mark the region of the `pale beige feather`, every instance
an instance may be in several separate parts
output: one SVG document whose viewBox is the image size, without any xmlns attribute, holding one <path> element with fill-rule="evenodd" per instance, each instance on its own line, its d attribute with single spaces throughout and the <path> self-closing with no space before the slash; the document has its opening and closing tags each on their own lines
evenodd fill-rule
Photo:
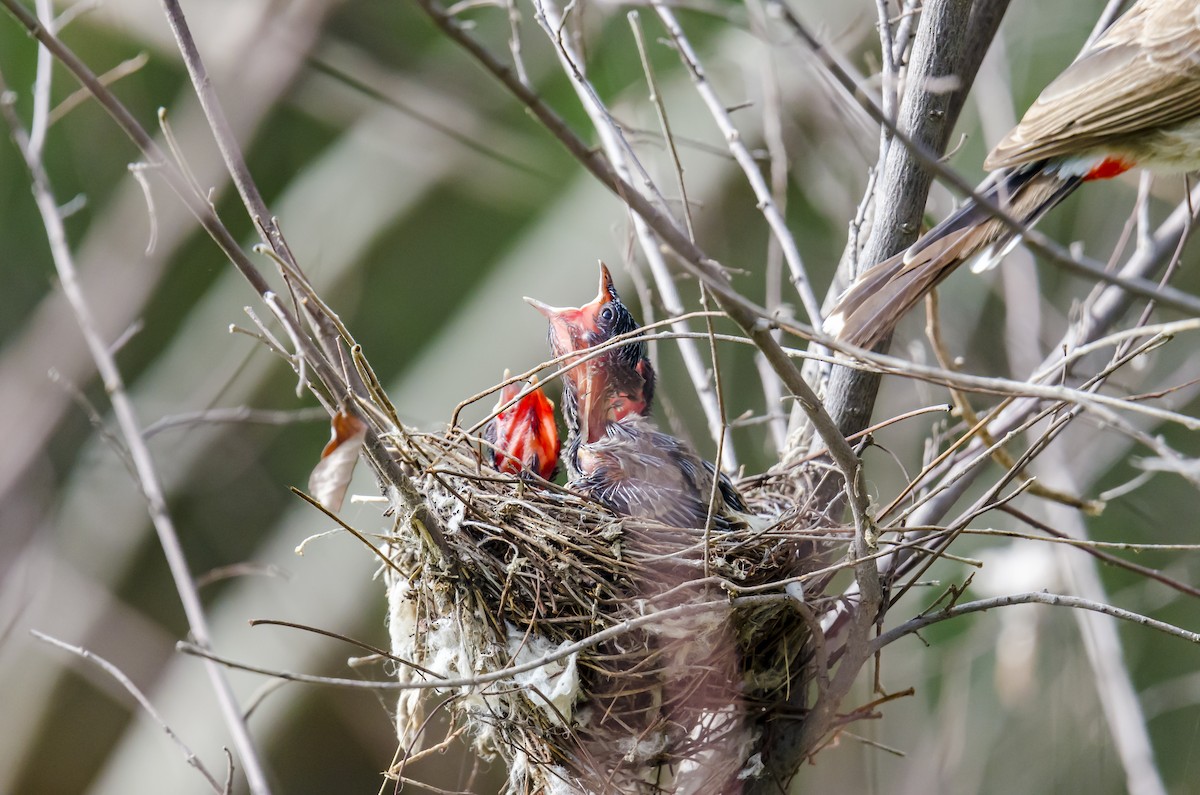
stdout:
<svg viewBox="0 0 1200 795">
<path fill-rule="evenodd" d="M 1171 152 L 1177 147 L 1163 147 L 1160 138 L 1177 133 L 1200 139 L 1200 3 L 1195 0 L 1140 0 L 1054 81 L 1042 93 L 1016 127 L 995 148 L 984 163 L 988 171 L 1047 158 L 1105 153 L 1128 158 L 1132 164 L 1151 165 L 1160 156 L 1179 166 Z M 1199 141 L 1191 158 L 1200 157 Z"/>
</svg>

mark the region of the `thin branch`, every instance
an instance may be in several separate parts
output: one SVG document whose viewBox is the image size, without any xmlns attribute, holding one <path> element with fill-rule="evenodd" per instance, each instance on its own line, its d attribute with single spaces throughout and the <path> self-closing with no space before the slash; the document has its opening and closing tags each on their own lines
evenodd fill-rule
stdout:
<svg viewBox="0 0 1200 795">
<path fill-rule="evenodd" d="M 345 688 L 392 690 L 423 690 L 453 688 L 470 688 L 511 678 L 516 675 L 537 669 L 579 653 L 613 638 L 619 637 L 634 630 L 679 618 L 716 611 L 723 616 L 731 606 L 747 607 L 789 599 L 785 595 L 741 596 L 733 599 L 716 599 L 679 605 L 629 619 L 607 629 L 594 633 L 579 641 L 564 646 L 528 662 L 468 677 L 453 678 L 449 677 L 417 682 L 375 681 L 309 675 L 271 669 L 242 663 L 210 652 L 194 644 L 180 641 L 176 643 L 176 649 L 182 653 L 205 658 L 236 669 L 301 683 L 316 684 Z"/>
<path fill-rule="evenodd" d="M 390 567 L 401 577 L 407 575 L 386 552 L 373 544 L 365 535 L 340 518 L 337 514 L 327 508 L 316 499 L 295 487 L 291 487 L 290 491 L 326 516 L 368 548 L 384 565 Z"/>
<path fill-rule="evenodd" d="M 163 431 L 202 424 L 257 424 L 279 426 L 306 422 L 327 421 L 330 414 L 322 407 L 291 410 L 277 410 L 255 409 L 243 406 L 234 408 L 212 409 L 166 416 L 147 426 L 142 433 L 147 439 Z"/>
<path fill-rule="evenodd" d="M 28 158 L 37 161 L 42 161 L 46 134 L 49 127 L 53 56 L 47 48 L 41 46 L 37 47 L 37 58 L 35 75 L 32 118 L 27 142 Z M 44 26 L 54 27 L 52 0 L 36 0 L 35 7 L 38 18 Z"/>
<path fill-rule="evenodd" d="M 873 650 L 878 651 L 895 641 L 937 623 L 964 615 L 1019 604 L 1041 604 L 1089 610 L 1148 627 L 1168 635 L 1200 645 L 1200 634 L 1121 608 L 1077 597 L 1043 592 L 1029 592 L 980 600 L 961 604 L 914 618 L 880 635 L 871 642 Z"/>
<path fill-rule="evenodd" d="M 698 56 L 683 31 L 671 9 L 660 0 L 651 0 L 651 4 L 667 29 L 699 95 L 707 108 L 754 193 L 758 205 L 781 248 L 792 275 L 792 280 L 810 322 L 814 326 L 820 325 L 821 311 L 816 296 L 792 234 L 778 208 L 757 164 L 747 149 L 740 133 L 707 78 Z"/>
<path fill-rule="evenodd" d="M 197 770 L 208 782 L 211 789 L 219 795 L 230 791 L 219 783 L 199 758 L 182 740 L 157 711 L 146 696 L 121 669 L 106 659 L 84 648 L 70 644 L 31 628 L 30 633 L 37 639 L 76 655 L 100 668 L 131 694 L 145 712 L 183 753 L 186 762 Z"/>
<path fill-rule="evenodd" d="M 42 217 L 54 263 L 64 294 L 71 306 L 87 346 L 100 374 L 133 463 L 148 509 L 187 619 L 190 633 L 201 648 L 212 648 L 212 641 L 206 615 L 171 516 L 157 467 L 142 435 L 138 418 L 108 344 L 101 337 L 92 308 L 80 284 L 64 226 L 42 162 L 29 147 L 29 139 L 10 102 L 0 100 L 0 111 L 10 128 L 31 174 L 35 201 Z M 205 665 L 223 716 L 240 756 L 252 793 L 270 793 L 266 775 L 230 685 L 218 665 Z M 0 97 L 11 97 L 0 75 Z"/>
<path fill-rule="evenodd" d="M 1047 543 L 1054 543 L 1077 547 L 1104 563 L 1131 571 L 1179 592 L 1200 599 L 1200 588 L 1167 576 L 1152 568 L 1135 563 L 1103 551 L 1108 548 L 1138 551 L 1146 551 L 1163 549 L 1174 551 L 1200 551 L 1200 545 L 1163 545 L 1151 544 L 1145 545 L 1114 542 L 1099 542 L 1088 539 L 1078 539 L 1060 531 L 1009 505 L 1005 505 L 998 509 L 1050 536 L 1038 537 L 1005 530 L 966 530 L 966 534 L 1019 538 Z"/>
<path fill-rule="evenodd" d="M 873 366 L 865 368 L 873 372 L 918 379 L 965 391 L 1055 401 L 1084 407 L 1106 418 L 1114 417 L 1108 410 L 1126 411 L 1159 421 L 1172 423 L 1193 431 L 1200 430 L 1200 418 L 1126 399 L 1069 387 L 1055 386 L 1003 378 L 979 376 L 919 363 L 839 345 Z M 1170 324 L 1173 333 L 1200 328 L 1200 318 Z M 812 354 L 793 351 L 795 355 L 810 358 L 821 358 Z M 1134 331 L 1135 336 L 1145 336 L 1140 331 Z"/>
<path fill-rule="evenodd" d="M 106 86 L 114 84 L 120 80 L 141 70 L 149 61 L 149 53 L 143 52 L 126 60 L 99 76 L 97 81 Z M 60 102 L 49 114 L 48 122 L 51 127 L 71 112 L 94 96 L 85 88 L 79 88 Z"/>
<path fill-rule="evenodd" d="M 193 37 L 177 0 L 162 0 L 163 8 L 199 100 L 231 177 L 253 220 L 266 231 L 266 241 L 278 255 L 295 267 L 291 254 L 252 177 L 222 106 L 217 98 Z"/>
<path fill-rule="evenodd" d="M 250 627 L 267 626 L 276 626 L 294 629 L 335 639 L 358 647 L 380 657 L 412 669 L 427 676 L 439 679 L 445 679 L 445 677 L 429 669 L 399 657 L 383 649 L 342 634 L 312 626 L 287 621 L 271 619 L 254 619 L 249 622 Z"/>
</svg>

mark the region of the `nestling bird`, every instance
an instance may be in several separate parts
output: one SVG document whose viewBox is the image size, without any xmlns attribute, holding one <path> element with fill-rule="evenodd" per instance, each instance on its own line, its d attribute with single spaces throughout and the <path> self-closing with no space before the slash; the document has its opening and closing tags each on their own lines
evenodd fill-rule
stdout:
<svg viewBox="0 0 1200 795">
<path fill-rule="evenodd" d="M 619 514 L 650 519 L 672 526 L 686 528 L 704 528 L 708 521 L 713 478 L 717 477 L 717 492 L 712 511 L 713 528 L 720 530 L 730 530 L 742 525 L 742 518 L 735 515 L 748 510 L 740 494 L 725 475 L 717 473 L 711 463 L 701 458 L 683 441 L 657 430 L 647 417 L 631 415 L 623 420 L 607 422 L 603 436 L 597 440 L 580 446 L 578 456 L 580 475 L 567 484 Z"/>
<path fill-rule="evenodd" d="M 993 172 L 977 191 L 1024 225 L 1031 225 L 1084 182 L 1114 177 L 1134 167 L 1177 173 L 1200 169 L 1200 4 L 1193 0 L 1139 0 L 1044 90 L 1016 127 L 991 152 L 983 165 Z M 932 229 L 910 248 L 864 271 L 843 295 L 824 326 L 828 333 L 860 347 L 872 347 L 891 332 L 900 319 L 955 268 L 977 256 L 999 259 L 1017 240 L 1015 234 L 984 208 L 970 202 Z"/>
<path fill-rule="evenodd" d="M 608 271 L 602 263 L 599 296 L 582 307 L 557 308 L 526 298 L 550 320 L 550 347 L 556 357 L 575 353 L 566 362 L 574 366 L 564 374 L 562 406 L 568 429 L 567 454 L 569 485 L 620 514 L 651 519 L 677 527 L 702 528 L 708 522 L 710 497 L 715 477 L 718 489 L 713 514 L 714 527 L 728 529 L 740 523 L 732 512 L 746 512 L 745 504 L 732 483 L 682 441 L 657 430 L 648 418 L 656 379 L 641 340 L 613 347 L 586 359 L 589 349 L 640 327 L 619 298 Z"/>
<path fill-rule="evenodd" d="M 483 433 L 484 439 L 492 449 L 493 464 L 501 472 L 510 474 L 533 473 L 546 480 L 552 480 L 557 471 L 560 443 L 553 404 L 546 396 L 542 387 L 538 386 L 536 375 L 529 384 L 518 381 L 503 387 L 494 410 L 500 412 L 486 426 Z M 513 405 L 501 411 L 503 406 L 513 400 L 528 385 L 536 388 Z M 505 378 L 510 376 L 506 369 Z"/>
<path fill-rule="evenodd" d="M 610 420 L 620 420 L 630 415 L 648 415 L 651 408 L 656 380 L 655 372 L 647 356 L 645 340 L 636 339 L 597 353 L 586 365 L 578 364 L 584 354 L 567 357 L 563 365 L 575 365 L 564 374 L 562 407 L 568 430 L 567 463 L 571 478 L 578 474 L 576 456 L 580 443 L 597 441 L 604 433 L 604 423 Z M 594 300 L 580 307 L 553 307 L 531 298 L 524 299 L 550 320 L 548 337 L 552 355 L 557 358 L 602 344 L 616 337 L 637 331 L 640 327 L 617 293 L 609 269 L 601 262 L 599 292 Z M 581 417 L 591 417 L 596 427 L 581 427 Z M 591 381 L 602 373 L 605 377 L 603 386 Z"/>
</svg>

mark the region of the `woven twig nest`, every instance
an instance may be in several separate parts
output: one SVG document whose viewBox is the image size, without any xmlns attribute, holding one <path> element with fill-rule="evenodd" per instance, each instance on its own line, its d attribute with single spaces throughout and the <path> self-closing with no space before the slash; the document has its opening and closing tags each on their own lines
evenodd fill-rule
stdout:
<svg viewBox="0 0 1200 795">
<path fill-rule="evenodd" d="M 781 706 L 811 683 L 811 589 L 818 581 L 799 582 L 827 561 L 840 536 L 814 528 L 817 520 L 792 507 L 778 516 L 729 532 L 674 528 L 622 517 L 562 488 L 498 474 L 482 461 L 477 446 L 459 436 L 404 435 L 401 454 L 423 503 L 420 510 L 395 495 L 395 525 L 387 548 L 393 564 L 387 573 L 393 653 L 414 665 L 400 669 L 401 680 L 434 682 L 456 725 L 467 729 L 481 755 L 501 758 L 510 768 L 508 792 L 731 792 L 762 767 L 753 751 L 756 738 L 774 720 L 797 720 L 802 714 L 782 714 Z M 397 728 L 407 750 L 419 747 L 425 722 L 420 690 L 401 695 Z M 762 482 L 744 483 L 750 503 L 778 514 L 783 500 Z M 441 538 L 434 544 L 425 523 L 437 521 Z"/>
</svg>

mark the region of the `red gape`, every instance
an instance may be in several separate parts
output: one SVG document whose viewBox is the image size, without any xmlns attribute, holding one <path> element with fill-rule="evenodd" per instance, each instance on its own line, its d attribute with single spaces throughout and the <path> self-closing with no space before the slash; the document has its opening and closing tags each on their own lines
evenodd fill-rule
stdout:
<svg viewBox="0 0 1200 795">
<path fill-rule="evenodd" d="M 519 475 L 522 471 L 531 472 L 547 480 L 553 479 L 557 468 L 560 445 L 553 404 L 539 386 L 516 403 L 498 414 L 485 429 L 484 436 L 493 449 L 493 463 L 500 472 Z M 512 400 L 528 385 L 524 382 L 517 382 L 503 387 L 495 409 L 499 408 Z M 536 376 L 531 384 L 537 386 Z"/>
</svg>

